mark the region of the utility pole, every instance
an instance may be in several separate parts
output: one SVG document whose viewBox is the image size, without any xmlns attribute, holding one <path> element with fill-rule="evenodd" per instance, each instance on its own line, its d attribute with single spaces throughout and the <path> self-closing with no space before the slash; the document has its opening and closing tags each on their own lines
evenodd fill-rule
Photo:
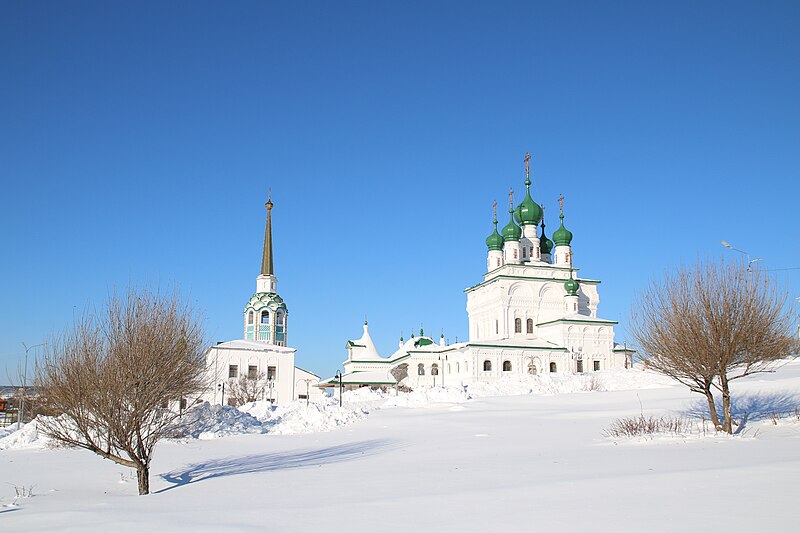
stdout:
<svg viewBox="0 0 800 533">
<path fill-rule="evenodd" d="M 31 349 L 45 345 L 45 343 L 42 343 L 28 347 L 25 342 L 21 342 L 25 349 L 25 359 L 23 373 L 22 394 L 20 408 L 20 412 L 17 427 L 21 428 L 24 418 L 25 399 L 26 395 L 27 377 L 28 358 L 28 354 Z"/>
</svg>

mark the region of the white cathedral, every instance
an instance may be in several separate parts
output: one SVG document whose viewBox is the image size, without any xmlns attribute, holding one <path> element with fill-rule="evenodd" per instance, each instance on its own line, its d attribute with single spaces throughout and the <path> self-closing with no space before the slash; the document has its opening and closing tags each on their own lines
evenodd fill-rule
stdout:
<svg viewBox="0 0 800 533">
<path fill-rule="evenodd" d="M 297 399 L 315 398 L 322 395 L 317 385 L 320 377 L 295 365 L 296 349 L 288 346 L 288 310 L 284 300 L 277 294 L 277 278 L 274 273 L 272 237 L 272 222 L 271 213 L 274 205 L 269 198 L 266 204 L 267 214 L 260 273 L 256 279 L 256 292 L 245 305 L 243 338 L 217 344 L 209 348 L 206 354 L 206 365 L 213 388 L 202 399 L 214 404 L 235 404 L 230 394 L 231 386 L 241 378 L 266 380 L 260 399 L 280 404 Z"/>
<path fill-rule="evenodd" d="M 510 195 L 509 220 L 499 233 L 495 202 L 494 230 L 487 239 L 487 270 L 481 282 L 466 289 L 469 336 L 468 342 L 447 344 L 443 335 L 437 341 L 420 331 L 420 336 L 400 341 L 399 348 L 391 355 L 381 356 L 372 340 L 365 321 L 361 338 L 346 342 L 347 360 L 343 362 L 344 372 L 321 382 L 320 387 L 388 386 L 400 383 L 409 387 L 438 385 L 455 386 L 480 381 L 498 380 L 506 376 L 591 372 L 606 369 L 631 367 L 633 351 L 614 343 L 614 322 L 597 316 L 599 281 L 580 277 L 572 261 L 572 234 L 564 225 L 563 196 L 559 198 L 561 226 L 553 233 L 552 240 L 546 236 L 542 207 L 533 200 L 530 193 L 530 156 L 525 154 L 526 195 L 517 208 L 513 207 L 513 191 Z"/>
</svg>

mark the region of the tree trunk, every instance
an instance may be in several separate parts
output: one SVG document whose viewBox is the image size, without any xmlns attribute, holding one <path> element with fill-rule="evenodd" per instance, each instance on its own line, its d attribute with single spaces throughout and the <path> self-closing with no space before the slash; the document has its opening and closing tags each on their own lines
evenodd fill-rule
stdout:
<svg viewBox="0 0 800 533">
<path fill-rule="evenodd" d="M 138 483 L 139 495 L 146 495 L 150 493 L 149 472 L 149 465 L 143 464 L 137 464 L 137 475 Z"/>
<path fill-rule="evenodd" d="M 705 392 L 708 404 L 710 416 L 715 429 L 718 431 L 722 429 L 717 412 L 713 394 L 710 389 L 710 386 L 707 386 Z"/>
<path fill-rule="evenodd" d="M 732 434 L 731 405 L 730 392 L 728 379 L 726 373 L 722 372 L 720 376 L 720 382 L 722 391 L 723 407 L 723 431 Z"/>
</svg>

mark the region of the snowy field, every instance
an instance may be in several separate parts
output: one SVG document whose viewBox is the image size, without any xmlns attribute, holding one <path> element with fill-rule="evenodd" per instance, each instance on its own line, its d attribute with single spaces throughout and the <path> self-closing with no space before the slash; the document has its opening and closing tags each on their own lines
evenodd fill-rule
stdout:
<svg viewBox="0 0 800 533">
<path fill-rule="evenodd" d="M 800 493 L 800 421 L 794 410 L 800 407 L 800 362 L 790 362 L 775 373 L 756 376 L 735 384 L 735 410 L 746 422 L 733 437 L 702 430 L 702 398 L 658 376 L 639 370 L 594 373 L 584 376 L 545 377 L 469 388 L 436 388 L 397 396 L 362 390 L 345 394 L 343 409 L 330 399 L 310 406 L 300 403 L 273 410 L 260 403 L 242 409 L 201 407 L 189 415 L 191 430 L 185 438 L 163 442 L 157 449 L 152 467 L 152 495 L 138 497 L 133 472 L 87 452 L 49 448 L 32 423 L 15 433 L 0 432 L 0 531 L 367 531 L 722 531 L 733 532 L 796 531 L 800 517 L 795 507 Z M 688 417 L 690 429 L 679 435 L 616 439 L 604 436 L 604 430 L 618 417 L 646 414 Z M 17 490 L 32 496 L 15 498 Z"/>
</svg>

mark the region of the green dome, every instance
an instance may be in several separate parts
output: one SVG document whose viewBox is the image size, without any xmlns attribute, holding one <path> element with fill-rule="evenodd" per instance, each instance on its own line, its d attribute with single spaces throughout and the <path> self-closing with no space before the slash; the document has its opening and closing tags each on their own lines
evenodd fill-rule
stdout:
<svg viewBox="0 0 800 533">
<path fill-rule="evenodd" d="M 529 225 L 536 225 L 541 221 L 543 213 L 541 207 L 530 197 L 530 179 L 526 177 L 526 195 L 522 202 L 517 208 L 515 212 L 516 221 L 522 226 Z"/>
<path fill-rule="evenodd" d="M 515 210 L 511 209 L 509 211 L 510 215 L 510 219 L 508 224 L 502 229 L 502 236 L 505 241 L 519 241 L 522 233 L 520 227 L 515 224 L 513 214 Z"/>
<path fill-rule="evenodd" d="M 540 249 L 542 254 L 551 254 L 554 245 L 552 240 L 549 239 L 545 234 L 545 224 L 543 219 L 541 224 L 542 232 L 540 239 Z"/>
<path fill-rule="evenodd" d="M 566 291 L 568 296 L 576 296 L 578 291 L 580 287 L 580 283 L 574 279 L 572 274 L 572 270 L 570 270 L 570 278 L 564 283 L 564 287 Z"/>
<path fill-rule="evenodd" d="M 493 223 L 494 225 L 494 230 L 492 234 L 486 238 L 486 244 L 489 250 L 502 250 L 504 242 L 503 237 L 498 233 L 497 228 L 497 220 L 495 219 Z"/>
<path fill-rule="evenodd" d="M 564 227 L 563 221 L 564 217 L 563 213 L 560 214 L 561 223 L 560 227 L 554 232 L 553 237 L 553 241 L 556 246 L 569 246 L 573 237 L 572 233 Z"/>
</svg>

